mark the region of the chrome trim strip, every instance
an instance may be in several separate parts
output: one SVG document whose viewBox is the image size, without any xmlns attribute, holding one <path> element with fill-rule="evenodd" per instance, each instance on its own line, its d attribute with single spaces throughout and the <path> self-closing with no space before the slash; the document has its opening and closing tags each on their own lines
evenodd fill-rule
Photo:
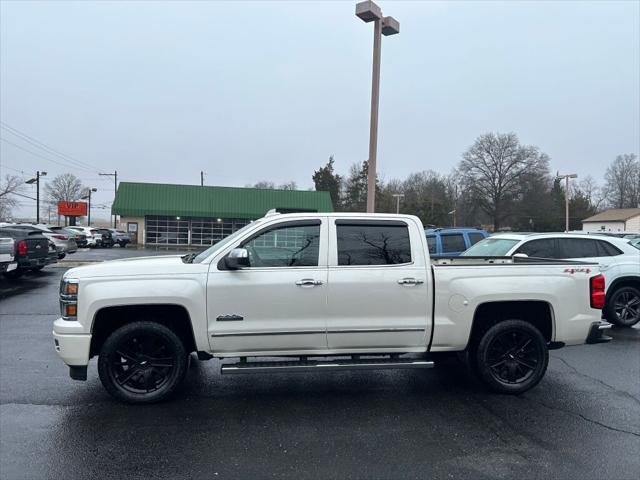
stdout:
<svg viewBox="0 0 640 480">
<path fill-rule="evenodd" d="M 223 332 L 211 334 L 211 337 L 224 337 L 247 336 L 263 336 L 286 335 L 295 335 L 316 334 L 329 333 L 333 334 L 356 333 L 390 333 L 413 332 L 424 332 L 426 328 L 355 328 L 352 329 L 316 330 L 277 331 L 263 332 L 257 332 L 253 331 L 243 332 Z"/>
<path fill-rule="evenodd" d="M 324 330 L 307 330 L 285 331 L 256 332 L 255 331 L 241 332 L 226 332 L 214 333 L 210 335 L 213 337 L 223 337 L 246 336 L 262 336 L 285 335 L 294 335 L 317 334 L 323 334 L 327 332 L 323 329 Z"/>
<path fill-rule="evenodd" d="M 411 332 L 424 332 L 425 328 L 418 327 L 416 328 L 364 328 L 342 329 L 336 329 L 328 330 L 327 333 L 386 333 Z"/>
</svg>

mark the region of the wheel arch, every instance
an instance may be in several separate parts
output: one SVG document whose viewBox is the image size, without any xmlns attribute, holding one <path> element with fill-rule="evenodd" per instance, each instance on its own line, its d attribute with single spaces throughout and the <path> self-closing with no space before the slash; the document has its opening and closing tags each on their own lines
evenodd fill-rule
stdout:
<svg viewBox="0 0 640 480">
<path fill-rule="evenodd" d="M 172 330 L 181 340 L 187 352 L 192 352 L 197 350 L 192 320 L 188 310 L 183 305 L 175 304 L 149 303 L 147 304 L 134 304 L 103 307 L 96 312 L 93 319 L 91 331 L 92 335 L 89 354 L 90 358 L 99 354 L 102 347 L 109 335 L 122 326 L 138 321 L 152 321 L 163 325 Z"/>
<path fill-rule="evenodd" d="M 555 335 L 555 320 L 553 308 L 549 302 L 542 300 L 517 300 L 513 301 L 495 301 L 483 303 L 477 306 L 474 314 L 466 349 L 478 342 L 484 332 L 485 332 L 492 326 L 503 321 L 514 319 L 522 320 L 533 325 L 540 331 L 547 342 L 551 342 Z"/>
<path fill-rule="evenodd" d="M 616 278 L 607 289 L 606 296 L 606 301 L 605 308 L 609 307 L 609 301 L 613 292 L 614 292 L 621 287 L 626 286 L 631 286 L 636 288 L 640 290 L 640 277 L 631 275 L 627 275 L 622 277 Z"/>
</svg>

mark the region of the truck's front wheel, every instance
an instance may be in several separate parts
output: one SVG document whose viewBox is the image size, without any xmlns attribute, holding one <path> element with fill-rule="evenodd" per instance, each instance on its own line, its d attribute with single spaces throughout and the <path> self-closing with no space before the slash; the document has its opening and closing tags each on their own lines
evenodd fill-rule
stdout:
<svg viewBox="0 0 640 480">
<path fill-rule="evenodd" d="M 158 323 L 142 321 L 128 324 L 114 331 L 106 340 L 102 347 L 98 362 L 98 370 L 101 381 L 108 392 L 119 400 L 130 403 L 153 403 L 163 400 L 176 390 L 184 378 L 187 369 L 188 357 L 180 338 L 170 329 Z"/>
<path fill-rule="evenodd" d="M 483 382 L 493 390 L 501 393 L 520 394 L 535 386 L 545 374 L 548 364 L 548 353 L 547 342 L 539 330 L 531 324 L 520 320 L 507 320 L 490 327 L 482 336 L 474 352 L 476 370 Z"/>
</svg>

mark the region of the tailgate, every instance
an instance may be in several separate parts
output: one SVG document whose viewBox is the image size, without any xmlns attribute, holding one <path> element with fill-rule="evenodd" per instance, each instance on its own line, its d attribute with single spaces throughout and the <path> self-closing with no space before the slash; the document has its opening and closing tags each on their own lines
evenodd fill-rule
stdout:
<svg viewBox="0 0 640 480">
<path fill-rule="evenodd" d="M 46 258 L 48 254 L 49 246 L 49 240 L 44 237 L 38 236 L 36 237 L 29 237 L 24 240 L 27 244 L 27 254 L 29 258 L 35 259 L 42 258 Z"/>
</svg>

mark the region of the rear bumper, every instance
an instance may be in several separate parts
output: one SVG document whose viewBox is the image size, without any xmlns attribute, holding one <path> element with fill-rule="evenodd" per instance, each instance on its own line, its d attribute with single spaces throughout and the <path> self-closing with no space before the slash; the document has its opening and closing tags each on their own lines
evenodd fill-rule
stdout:
<svg viewBox="0 0 640 480">
<path fill-rule="evenodd" d="M 591 325 L 586 341 L 587 344 L 591 344 L 604 343 L 611 341 L 612 337 L 605 334 L 605 332 L 611 328 L 613 324 L 603 321 L 595 322 Z"/>
</svg>

